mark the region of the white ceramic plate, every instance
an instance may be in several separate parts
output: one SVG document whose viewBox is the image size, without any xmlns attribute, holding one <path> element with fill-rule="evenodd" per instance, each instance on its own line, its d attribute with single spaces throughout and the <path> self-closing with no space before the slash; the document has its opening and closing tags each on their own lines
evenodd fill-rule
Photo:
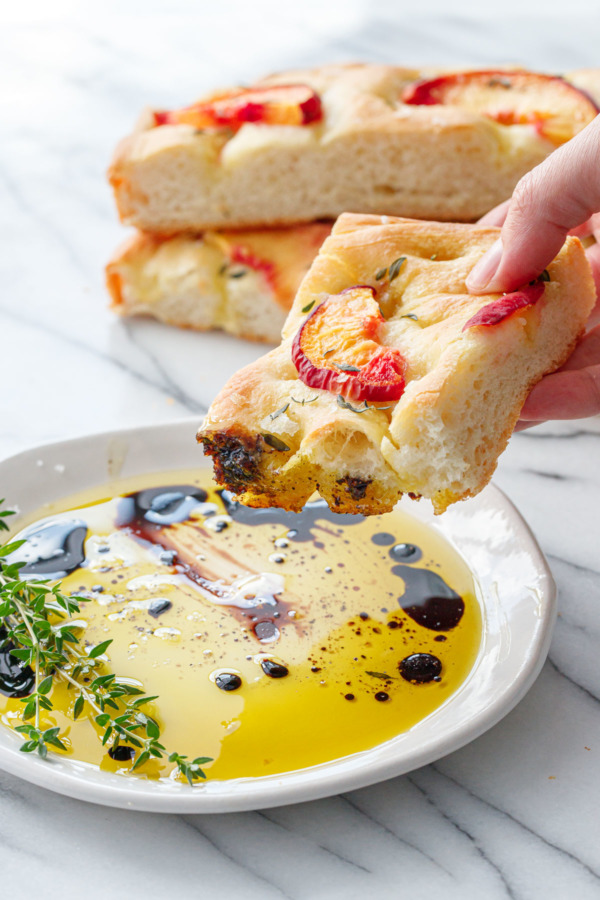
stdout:
<svg viewBox="0 0 600 900">
<path fill-rule="evenodd" d="M 514 507 L 497 488 L 490 486 L 474 499 L 454 505 L 442 517 L 433 517 L 428 504 L 406 501 L 407 512 L 438 529 L 463 555 L 477 579 L 484 623 L 482 645 L 475 665 L 466 682 L 446 703 L 407 732 L 372 749 L 328 763 L 280 775 L 205 783 L 193 789 L 173 781 L 155 782 L 100 771 L 89 765 L 56 756 L 47 762 L 19 751 L 21 738 L 0 725 L 0 768 L 31 782 L 69 796 L 109 806 L 170 813 L 198 813 L 240 811 L 315 799 L 361 787 L 405 773 L 454 751 L 492 727 L 516 705 L 536 679 L 548 651 L 555 616 L 556 588 L 545 560 L 531 532 Z M 35 448 L 0 462 L 1 493 L 25 515 L 43 504 L 118 477 L 208 465 L 195 442 L 196 420 L 186 421 L 88 436 Z"/>
</svg>

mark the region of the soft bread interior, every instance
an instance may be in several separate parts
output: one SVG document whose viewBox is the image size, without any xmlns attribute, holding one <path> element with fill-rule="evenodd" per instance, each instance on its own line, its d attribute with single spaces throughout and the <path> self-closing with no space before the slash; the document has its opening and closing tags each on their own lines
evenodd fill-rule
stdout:
<svg viewBox="0 0 600 900">
<path fill-rule="evenodd" d="M 279 341 L 282 326 L 299 285 L 331 227 L 328 223 L 311 223 L 288 228 L 232 232 L 208 232 L 198 235 L 180 235 L 168 238 L 138 234 L 118 250 L 106 269 L 107 284 L 115 311 L 123 315 L 148 315 L 170 324 L 202 330 L 219 329 L 248 338 L 275 343 Z"/>
<path fill-rule="evenodd" d="M 210 128 L 199 132 L 187 124 L 153 127 L 152 117 L 145 116 L 138 130 L 119 145 L 109 172 L 122 221 L 145 230 L 163 234 L 192 229 L 277 225 L 335 216 L 348 209 L 459 221 L 474 220 L 510 195 L 521 176 L 541 162 L 556 146 L 528 124 L 505 125 L 483 115 L 451 105 L 412 105 L 401 102 L 402 91 L 409 83 L 433 75 L 433 71 L 369 64 L 326 67 L 290 72 L 262 80 L 261 85 L 301 83 L 311 86 L 320 96 L 324 113 L 323 121 L 307 126 L 245 124 L 235 133 Z M 588 124 L 574 102 L 573 125 L 578 128 Z"/>
</svg>

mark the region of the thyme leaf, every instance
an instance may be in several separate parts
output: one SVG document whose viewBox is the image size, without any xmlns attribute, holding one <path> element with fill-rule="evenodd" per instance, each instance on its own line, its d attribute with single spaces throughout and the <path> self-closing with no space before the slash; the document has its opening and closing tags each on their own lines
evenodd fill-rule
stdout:
<svg viewBox="0 0 600 900">
<path fill-rule="evenodd" d="M 297 400 L 295 397 L 291 396 L 291 400 L 294 402 L 303 406 L 306 404 L 314 402 L 319 399 L 319 395 L 317 395 L 312 398 L 308 399 L 304 398 L 301 400 Z"/>
<path fill-rule="evenodd" d="M 385 268 L 381 268 L 376 272 L 375 276 L 375 280 L 378 281 L 384 278 L 387 272 L 387 267 L 383 267 Z"/>
<path fill-rule="evenodd" d="M 406 257 L 399 257 L 390 265 L 389 270 L 389 278 L 390 284 L 398 276 L 403 265 L 406 260 Z"/>
<path fill-rule="evenodd" d="M 285 444 L 282 440 L 274 435 L 267 433 L 261 433 L 261 435 L 266 444 L 270 446 L 274 449 L 281 452 L 286 452 L 290 450 L 290 447 Z"/>
<path fill-rule="evenodd" d="M 316 302 L 316 300 L 312 300 L 312 301 L 308 303 L 305 307 L 302 308 L 301 312 L 305 314 L 306 313 L 310 312 L 314 306 Z"/>
<path fill-rule="evenodd" d="M 529 285 L 534 285 L 540 281 L 545 282 L 550 282 L 551 278 L 549 273 L 547 269 L 544 269 L 541 275 L 529 282 Z"/>
<path fill-rule="evenodd" d="M 418 317 L 416 314 L 410 313 L 408 314 L 404 314 L 399 317 L 400 318 L 407 318 L 411 319 L 415 321 L 418 321 Z"/>
<path fill-rule="evenodd" d="M 285 413 L 289 407 L 289 402 L 282 407 L 273 413 L 269 414 L 269 419 L 273 420 L 277 418 L 281 415 Z"/>
<path fill-rule="evenodd" d="M 389 675 L 385 673 L 381 673 L 373 671 L 366 671 L 366 674 L 372 677 L 384 680 L 394 680 L 394 677 Z"/>
<path fill-rule="evenodd" d="M 388 406 L 382 407 L 371 406 L 364 400 L 364 407 L 353 407 L 340 393 L 337 397 L 337 403 L 341 408 L 349 410 L 355 413 L 361 414 L 369 410 L 373 410 L 377 411 L 382 410 L 386 410 L 392 408 L 393 404 Z"/>
<path fill-rule="evenodd" d="M 360 368 L 352 365 L 341 363 L 333 363 L 334 366 L 344 372 L 356 373 L 361 371 Z"/>
</svg>

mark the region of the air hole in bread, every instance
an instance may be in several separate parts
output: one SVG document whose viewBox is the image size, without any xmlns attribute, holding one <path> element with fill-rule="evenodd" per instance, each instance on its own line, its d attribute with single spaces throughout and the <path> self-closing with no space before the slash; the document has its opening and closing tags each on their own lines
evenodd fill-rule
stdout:
<svg viewBox="0 0 600 900">
<path fill-rule="evenodd" d="M 369 479 L 380 473 L 383 468 L 380 449 L 362 432 L 346 428 L 330 429 L 319 444 L 317 453 L 319 464 L 326 470 L 339 471 L 340 460 L 344 460 L 344 469 L 356 478 Z"/>
</svg>

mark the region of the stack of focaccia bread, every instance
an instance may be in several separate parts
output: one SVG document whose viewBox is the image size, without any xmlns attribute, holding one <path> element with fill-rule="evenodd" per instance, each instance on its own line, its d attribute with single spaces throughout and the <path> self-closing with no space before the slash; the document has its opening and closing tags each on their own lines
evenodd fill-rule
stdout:
<svg viewBox="0 0 600 900">
<path fill-rule="evenodd" d="M 442 72 L 383 65 L 358 64 L 329 66 L 271 76 L 249 87 L 218 92 L 182 109 L 145 112 L 134 133 L 117 148 L 109 175 L 122 221 L 139 229 L 107 266 L 107 281 L 115 310 L 125 315 L 147 314 L 175 325 L 200 329 L 219 328 L 241 336 L 276 343 L 298 288 L 337 216 L 346 211 L 470 223 L 510 195 L 519 178 L 591 121 L 598 111 L 586 91 L 597 91 L 598 75 L 592 70 L 574 73 L 571 80 L 519 70 Z"/>
</svg>

